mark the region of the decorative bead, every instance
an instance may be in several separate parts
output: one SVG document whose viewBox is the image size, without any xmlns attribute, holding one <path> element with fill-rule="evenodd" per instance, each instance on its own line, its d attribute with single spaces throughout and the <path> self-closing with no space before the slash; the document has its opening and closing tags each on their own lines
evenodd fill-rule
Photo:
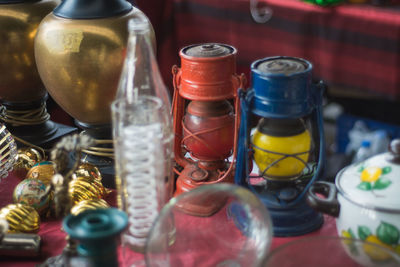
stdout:
<svg viewBox="0 0 400 267">
<path fill-rule="evenodd" d="M 110 207 L 106 201 L 102 199 L 91 199 L 87 200 L 83 200 L 76 204 L 71 210 L 71 214 L 75 215 L 75 216 L 87 210 L 91 210 L 103 208 L 108 208 Z"/>
<path fill-rule="evenodd" d="M 14 189 L 13 198 L 14 203 L 20 204 L 24 204 L 32 207 L 36 209 L 39 214 L 43 214 L 49 207 L 50 200 L 50 196 L 48 193 L 46 196 L 46 185 L 41 180 L 35 179 L 25 179 L 18 184 Z"/>
<path fill-rule="evenodd" d="M 32 167 L 43 159 L 41 153 L 37 150 L 33 148 L 29 147 L 19 148 L 18 150 L 16 158 L 16 162 L 13 169 L 18 170 L 22 169 L 27 171 L 32 168 Z"/>
<path fill-rule="evenodd" d="M 40 180 L 47 185 L 49 185 L 53 176 L 56 172 L 54 163 L 50 161 L 45 161 L 37 163 L 29 170 L 29 171 L 26 176 L 27 179 L 31 179 L 31 178 Z"/>
<path fill-rule="evenodd" d="M 89 177 L 100 181 L 103 179 L 99 170 L 96 166 L 92 164 L 87 162 L 83 162 L 78 166 L 76 172 L 75 170 L 75 175 L 78 177 Z"/>
<path fill-rule="evenodd" d="M 32 207 L 27 205 L 21 204 L 10 204 L 0 209 L 0 218 L 5 219 L 8 223 L 9 227 L 8 231 L 12 233 L 15 232 L 33 232 L 38 230 L 40 226 L 40 217 L 37 211 Z"/>
<path fill-rule="evenodd" d="M 95 199 L 99 199 L 106 195 L 107 191 L 99 180 L 95 180 L 89 177 L 78 177 L 72 180 L 69 184 L 69 194 L 72 200 L 72 203 L 76 204 L 83 200 Z"/>
</svg>

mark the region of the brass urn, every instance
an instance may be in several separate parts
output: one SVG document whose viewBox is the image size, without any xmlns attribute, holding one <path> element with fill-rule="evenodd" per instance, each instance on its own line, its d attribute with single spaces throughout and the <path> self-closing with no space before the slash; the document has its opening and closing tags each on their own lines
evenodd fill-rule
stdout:
<svg viewBox="0 0 400 267">
<path fill-rule="evenodd" d="M 135 16 L 145 16 L 140 10 L 134 7 L 128 2 L 124 0 L 64 0 L 53 12 L 44 18 L 38 29 L 35 41 L 35 56 L 40 76 L 49 93 L 58 104 L 68 113 L 79 122 L 84 124 L 95 125 L 109 124 L 111 120 L 110 105 L 115 96 L 124 60 L 128 37 L 127 21 Z"/>
<path fill-rule="evenodd" d="M 49 121 L 49 114 L 47 113 L 45 104 L 47 96 L 47 92 L 42 83 L 36 67 L 34 53 L 34 40 L 40 21 L 57 6 L 61 2 L 57 0 L 0 0 L 0 41 L 1 45 L 0 56 L 0 97 L 2 105 L 0 115 L 0 119 L 5 123 L 12 134 L 37 145 L 45 146 L 56 138 L 60 136 L 59 130 L 72 130 L 68 128 L 65 129 L 59 125 Z"/>
<path fill-rule="evenodd" d="M 54 100 L 69 114 L 74 118 L 77 125 L 93 138 L 97 140 L 98 146 L 84 151 L 88 156 L 87 161 L 98 166 L 107 183 L 107 172 L 113 173 L 113 155 L 111 131 L 111 115 L 110 106 L 115 97 L 125 57 L 128 38 L 128 20 L 139 17 L 148 19 L 143 12 L 124 0 L 65 0 L 44 18 L 38 28 L 34 46 L 36 62 L 40 76 L 47 90 Z M 154 39 L 154 30 L 150 38 Z"/>
</svg>

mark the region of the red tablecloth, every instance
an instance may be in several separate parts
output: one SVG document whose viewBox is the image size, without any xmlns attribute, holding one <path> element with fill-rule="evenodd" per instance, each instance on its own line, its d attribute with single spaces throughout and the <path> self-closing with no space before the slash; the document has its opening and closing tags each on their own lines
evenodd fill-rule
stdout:
<svg viewBox="0 0 400 267">
<path fill-rule="evenodd" d="M 0 258 L 0 266 L 17 267 L 23 267 L 34 266 L 45 261 L 46 258 L 60 254 L 66 243 L 65 240 L 65 233 L 61 231 L 61 220 L 52 220 L 44 219 L 41 223 L 39 232 L 38 233 L 41 237 L 42 241 L 41 248 L 41 255 L 39 258 L 31 259 L 26 259 L 22 258 L 18 259 L 10 259 Z M 3 179 L 0 183 L 0 208 L 12 202 L 12 193 L 14 188 L 20 180 L 19 178 L 14 172 L 8 177 Z M 308 236 L 316 236 L 320 235 L 327 236 L 336 236 L 336 230 L 335 221 L 333 217 L 325 216 L 325 221 L 322 228 L 312 233 L 305 235 Z M 305 236 L 298 236 L 300 237 L 280 238 L 274 238 L 270 249 L 272 250 L 285 243 Z M 115 202 L 115 192 L 113 192 L 105 199 L 113 206 Z M 137 259 L 141 259 L 142 255 L 136 254 Z"/>
<path fill-rule="evenodd" d="M 154 0 L 145 2 L 138 1 L 138 5 L 147 13 L 155 25 L 159 44 L 159 61 L 166 84 L 171 84 L 171 65 L 179 63 L 178 54 L 179 49 L 189 44 L 209 42 L 218 42 L 232 45 L 238 49 L 238 72 L 249 73 L 250 65 L 256 59 L 277 55 L 301 57 L 309 60 L 313 63 L 315 77 L 322 79 L 329 85 L 328 90 L 334 94 L 362 96 L 378 96 L 383 99 L 400 100 L 400 6 L 384 7 L 344 4 L 333 7 L 321 7 L 298 0 L 258 0 L 273 10 L 272 18 L 267 23 L 259 24 L 250 17 L 250 0 L 172 0 L 162 1 Z"/>
</svg>

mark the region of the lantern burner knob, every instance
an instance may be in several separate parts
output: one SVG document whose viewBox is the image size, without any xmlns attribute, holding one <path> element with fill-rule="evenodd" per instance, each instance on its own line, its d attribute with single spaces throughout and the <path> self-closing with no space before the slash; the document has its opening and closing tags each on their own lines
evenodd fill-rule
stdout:
<svg viewBox="0 0 400 267">
<path fill-rule="evenodd" d="M 203 181 L 207 179 L 208 177 L 208 172 L 205 170 L 198 168 L 197 168 L 191 172 L 190 175 L 191 179 L 197 182 Z"/>
<path fill-rule="evenodd" d="M 293 200 L 298 196 L 299 192 L 296 188 L 292 187 L 288 187 L 290 188 L 284 188 L 280 190 L 278 195 L 280 199 L 285 201 L 289 201 Z"/>
<path fill-rule="evenodd" d="M 201 46 L 201 49 L 206 50 L 215 49 L 215 45 L 213 44 L 205 44 Z"/>
</svg>

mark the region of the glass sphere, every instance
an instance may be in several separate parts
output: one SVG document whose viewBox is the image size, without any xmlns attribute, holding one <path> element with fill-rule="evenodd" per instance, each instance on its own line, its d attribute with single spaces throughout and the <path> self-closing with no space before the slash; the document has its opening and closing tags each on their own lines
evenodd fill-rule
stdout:
<svg viewBox="0 0 400 267">
<path fill-rule="evenodd" d="M 160 266 L 247 266 L 262 266 L 268 253 L 272 237 L 272 226 L 270 216 L 265 207 L 255 195 L 245 188 L 230 184 L 221 183 L 201 186 L 172 199 L 165 205 L 157 219 L 154 223 L 149 235 L 146 248 L 146 265 L 151 267 Z"/>
<path fill-rule="evenodd" d="M 309 157 L 309 152 L 311 148 L 311 136 L 309 132 L 305 127 L 300 119 L 267 119 L 263 118 L 258 124 L 257 129 L 252 137 L 252 141 L 254 152 L 254 160 L 260 170 L 260 175 L 270 179 L 281 180 L 296 178 L 302 173 L 307 164 Z"/>
</svg>

